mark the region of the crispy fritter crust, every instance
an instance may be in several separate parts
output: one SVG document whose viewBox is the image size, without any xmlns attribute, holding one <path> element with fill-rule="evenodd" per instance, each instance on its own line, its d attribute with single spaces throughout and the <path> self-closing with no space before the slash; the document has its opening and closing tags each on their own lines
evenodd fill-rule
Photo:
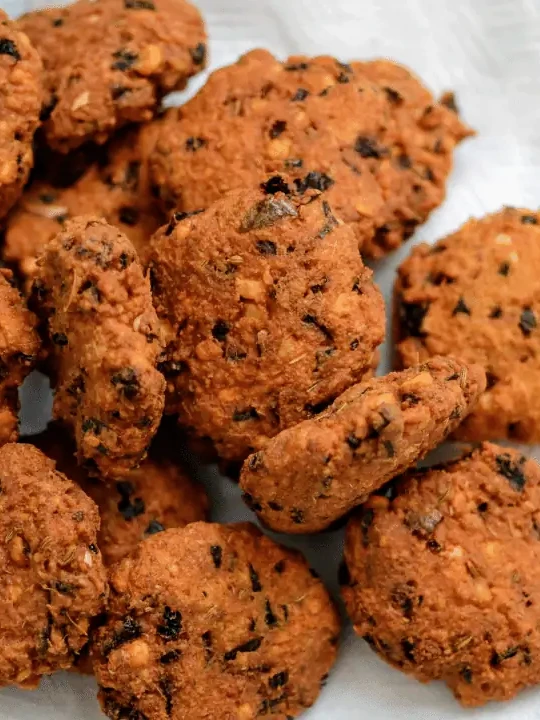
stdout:
<svg viewBox="0 0 540 720">
<path fill-rule="evenodd" d="M 198 95 L 167 117 L 152 157 L 153 175 L 165 205 L 188 213 L 206 207 L 228 190 L 256 186 L 269 172 L 291 173 L 300 185 L 326 191 L 328 201 L 340 217 L 351 226 L 364 253 L 378 257 L 400 245 L 444 198 L 446 179 L 451 169 L 453 148 L 471 132 L 460 121 L 456 112 L 435 99 L 407 69 L 388 61 L 343 64 L 330 57 L 292 57 L 282 64 L 267 51 L 255 50 L 242 57 L 236 64 L 214 72 Z"/>
<path fill-rule="evenodd" d="M 40 346 L 40 342 L 36 329 L 37 319 L 33 313 L 28 310 L 19 293 L 11 284 L 12 274 L 7 270 L 0 270 L 0 444 L 17 441 L 18 435 L 18 413 L 19 407 L 18 388 L 35 365 Z"/>
<path fill-rule="evenodd" d="M 39 123 L 39 115 L 43 96 L 42 75 L 42 64 L 38 54 L 25 34 L 17 30 L 15 24 L 9 21 L 4 11 L 0 9 L 0 212 L 0 218 L 4 217 L 20 195 L 33 165 L 33 137 Z"/>
<path fill-rule="evenodd" d="M 9 444 L 0 449 L 0 576 L 0 685 L 14 684 L 29 688 L 37 686 L 42 675 L 71 666 L 86 642 L 90 620 L 104 608 L 107 591 L 106 575 L 96 543 L 99 518 L 96 506 L 73 482 L 55 470 L 55 464 L 31 445 Z"/>
<path fill-rule="evenodd" d="M 102 707 L 109 718 L 146 717 L 156 720 L 216 720 L 227 717 L 249 720 L 261 715 L 278 720 L 294 717 L 315 702 L 322 684 L 335 660 L 340 619 L 322 583 L 312 575 L 300 553 L 280 547 L 249 524 L 223 526 L 197 523 L 180 530 L 168 530 L 142 543 L 134 554 L 112 570 L 113 594 L 106 623 L 97 633 L 94 662 Z"/>
<path fill-rule="evenodd" d="M 135 247 L 141 259 L 145 257 L 150 237 L 164 221 L 164 217 L 158 209 L 151 193 L 148 171 L 148 156 L 157 136 L 157 122 L 152 122 L 123 132 L 107 146 L 106 156 L 89 167 L 76 182 L 66 188 L 54 187 L 47 176 L 33 182 L 7 220 L 3 249 L 3 257 L 7 262 L 16 266 L 29 290 L 36 271 L 36 261 L 46 245 L 60 230 L 68 219 L 78 215 L 94 215 L 102 217 L 125 233 Z M 49 174 L 54 175 L 54 166 Z"/>
<path fill-rule="evenodd" d="M 523 457 L 519 452 L 487 443 L 463 460 L 419 473 L 411 473 L 395 485 L 392 499 L 374 496 L 350 522 L 346 535 L 345 564 L 341 576 L 343 597 L 357 633 L 364 636 L 384 659 L 423 682 L 442 678 L 463 705 L 474 706 L 493 700 L 508 700 L 524 687 L 540 682 L 540 640 L 537 599 L 540 587 L 537 569 L 540 558 L 540 468 L 534 460 Z"/>
<path fill-rule="evenodd" d="M 166 348 L 160 366 L 167 379 L 169 412 L 180 412 L 180 422 L 201 437 L 211 437 L 221 458 L 241 461 L 254 449 L 258 449 L 282 429 L 312 415 L 369 370 L 375 350 L 384 337 L 384 308 L 382 298 L 358 253 L 353 233 L 334 216 L 329 204 L 313 189 L 297 195 L 281 176 L 273 176 L 261 189 L 232 191 L 202 214 L 186 217 L 179 212 L 152 239 L 151 273 L 155 305 L 164 329 Z"/>
<path fill-rule="evenodd" d="M 540 442 L 540 406 L 537 401 L 540 385 L 540 292 L 537 269 L 540 265 L 540 213 L 524 209 L 506 208 L 500 212 L 467 222 L 464 226 L 432 247 L 424 245 L 416 247 L 399 269 L 396 284 L 396 328 L 398 363 L 407 367 L 437 354 L 452 354 L 485 367 L 488 379 L 488 388 L 475 409 L 457 432 L 459 439 L 476 441 L 507 438 L 524 442 Z"/>
<path fill-rule="evenodd" d="M 183 88 L 190 77 L 204 68 L 206 56 L 204 25 L 199 10 L 184 0 L 80 0 L 69 6 L 32 12 L 19 19 L 18 27 L 28 34 L 43 59 L 48 97 L 42 114 L 46 140 L 55 149 L 65 152 L 91 140 L 101 143 L 107 140 L 115 130 L 129 123 L 148 121 L 155 115 L 162 97 L 169 92 Z"/>
<path fill-rule="evenodd" d="M 341 395 L 328 410 L 318 417 L 299 424 L 283 432 L 271 441 L 264 450 L 249 457 L 243 467 L 240 483 L 246 495 L 245 499 L 267 525 L 275 530 L 292 533 L 305 533 L 323 530 L 360 503 L 389 480 L 413 465 L 445 439 L 474 406 L 485 386 L 485 375 L 480 367 L 449 358 L 434 358 L 421 366 L 356 385 Z"/>
<path fill-rule="evenodd" d="M 133 246 L 125 236 L 103 220 L 90 217 L 79 217 L 66 223 L 65 227 L 47 246 L 39 261 L 34 296 L 48 325 L 48 334 L 55 373 L 54 415 L 72 427 L 77 444 L 79 459 L 89 471 L 105 478 L 120 478 L 144 459 L 148 445 L 159 424 L 163 408 L 165 382 L 155 367 L 161 347 L 148 279 L 144 276 Z"/>
<path fill-rule="evenodd" d="M 156 445 L 151 446 L 150 455 L 139 468 L 127 472 L 124 477 L 113 485 L 108 485 L 96 479 L 89 478 L 82 468 L 77 465 L 73 443 L 61 424 L 53 423 L 42 433 L 27 439 L 56 461 L 58 469 L 77 482 L 98 506 L 101 522 L 98 538 L 98 543 L 105 564 L 112 565 L 134 550 L 138 543 L 150 536 L 169 528 L 182 527 L 192 522 L 203 521 L 207 518 L 209 503 L 204 487 L 191 479 L 188 474 L 164 455 L 159 432 Z"/>
</svg>

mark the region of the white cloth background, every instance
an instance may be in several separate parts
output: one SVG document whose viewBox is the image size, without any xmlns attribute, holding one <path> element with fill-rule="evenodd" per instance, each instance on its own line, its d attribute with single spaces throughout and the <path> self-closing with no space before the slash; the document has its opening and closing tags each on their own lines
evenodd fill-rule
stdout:
<svg viewBox="0 0 540 720">
<path fill-rule="evenodd" d="M 417 233 L 411 242 L 433 241 L 457 227 L 469 217 L 497 209 L 504 204 L 538 207 L 540 199 L 540 0 L 268 0 L 196 0 L 206 17 L 210 34 L 211 64 L 212 68 L 235 61 L 239 54 L 258 46 L 266 47 L 282 58 L 290 54 L 333 54 L 342 60 L 386 56 L 411 66 L 437 94 L 446 89 L 455 89 L 465 120 L 478 130 L 479 136 L 462 144 L 456 155 L 456 167 L 448 188 L 448 200 Z M 492 705 L 476 711 L 462 711 L 445 687 L 437 683 L 425 687 L 385 665 L 347 627 L 336 667 L 316 707 L 304 715 L 307 720 L 391 720 L 455 720 L 466 717 L 505 720 L 540 720 L 540 689 L 527 691 L 507 705 Z M 95 683 L 90 679 L 64 673 L 44 681 L 39 692 L 25 692 L 9 689 L 0 692 L 0 719 L 6 720 L 96 720 L 101 717 L 95 698 Z M 336 595 L 336 568 L 341 551 L 342 537 L 340 532 L 309 538 L 285 538 L 284 542 L 302 549 Z M 197 473 L 209 487 L 214 503 L 216 521 L 253 518 L 239 500 L 237 488 L 200 468 Z M 36 380 L 25 390 L 24 426 L 35 431 L 41 427 L 49 405 L 43 384 Z M 389 303 L 391 282 L 397 264 L 408 252 L 407 246 L 376 266 L 376 275 Z M 40 3 L 22 0 L 0 0 L 2 7 L 14 16 Z M 190 93 L 203 83 L 199 78 L 190 87 Z"/>
</svg>

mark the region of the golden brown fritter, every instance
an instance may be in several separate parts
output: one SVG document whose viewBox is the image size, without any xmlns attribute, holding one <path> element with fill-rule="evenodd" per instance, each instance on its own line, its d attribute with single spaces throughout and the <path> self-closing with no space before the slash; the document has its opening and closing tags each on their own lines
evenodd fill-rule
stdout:
<svg viewBox="0 0 540 720">
<path fill-rule="evenodd" d="M 325 191 L 329 202 L 339 216 L 352 227 L 364 253 L 378 257 L 401 244 L 444 198 L 446 179 L 451 169 L 453 148 L 471 132 L 461 122 L 455 112 L 436 100 L 408 70 L 389 61 L 343 64 L 329 57 L 292 57 L 282 64 L 265 50 L 250 51 L 235 64 L 213 73 L 201 91 L 190 102 L 168 115 L 151 158 L 153 176 L 165 205 L 187 213 L 206 207 L 228 190 L 255 186 L 269 173 L 291 173 L 300 187 Z"/>
<path fill-rule="evenodd" d="M 485 375 L 480 366 L 470 365 L 451 358 L 433 358 L 421 366 L 356 385 L 338 397 L 332 406 L 318 417 L 285 430 L 270 442 L 264 450 L 249 457 L 243 466 L 240 481 L 247 502 L 273 530 L 292 533 L 305 533 L 323 530 L 360 503 L 389 480 L 413 465 L 444 440 L 475 405 L 485 386 Z"/>
<path fill-rule="evenodd" d="M 33 443 L 56 462 L 58 469 L 77 482 L 98 506 L 101 522 L 98 538 L 98 543 L 105 564 L 110 565 L 122 559 L 133 550 L 140 541 L 167 528 L 182 527 L 192 522 L 202 521 L 207 518 L 209 502 L 203 486 L 193 480 L 163 452 L 163 444 L 159 434 L 149 451 L 150 455 L 139 468 L 127 472 L 123 478 L 111 486 L 90 477 L 78 466 L 75 457 L 76 449 L 65 429 L 59 424 L 53 423 L 41 434 L 29 437 L 27 441 Z"/>
<path fill-rule="evenodd" d="M 439 354 L 452 354 L 485 367 L 488 380 L 488 389 L 473 412 L 459 429 L 457 435 L 460 439 L 473 440 L 509 438 L 523 442 L 540 442 L 540 407 L 536 399 L 540 389 L 540 288 L 537 277 L 540 260 L 540 213 L 524 209 L 506 208 L 497 213 L 469 221 L 455 233 L 443 239 L 433 246 L 419 245 L 399 269 L 396 284 L 396 327 L 398 362 L 405 367 Z"/>
<path fill-rule="evenodd" d="M 341 576 L 343 597 L 355 628 L 385 660 L 425 682 L 435 679 L 445 680 L 460 702 L 468 706 L 481 705 L 491 700 L 507 700 L 527 686 L 540 683 L 540 638 L 537 600 L 540 589 L 537 567 L 540 560 L 540 467 L 517 452 L 486 443 L 469 456 L 449 465 L 410 474 L 396 484 L 391 499 L 374 496 L 350 522 L 346 535 L 345 562 Z"/>
<path fill-rule="evenodd" d="M 278 720 L 294 717 L 313 704 L 335 660 L 339 629 L 339 618 L 322 583 L 312 575 L 301 554 L 278 546 L 249 524 L 223 526 L 197 522 L 182 529 L 168 530 L 141 543 L 135 553 L 113 569 L 111 580 L 113 592 L 106 623 L 97 633 L 93 664 L 100 689 L 100 702 L 109 718 L 146 717 L 156 720 L 220 720 L 225 717 L 251 720 L 262 715 Z"/>
<path fill-rule="evenodd" d="M 204 212 L 190 216 L 175 212 L 169 225 L 162 228 L 152 239 L 151 273 L 154 302 L 164 330 L 166 347 L 159 366 L 167 380 L 169 411 L 179 412 L 181 424 L 193 430 L 196 435 L 212 439 L 221 458 L 242 461 L 250 452 L 261 447 L 280 430 L 314 414 L 367 371 L 384 334 L 384 309 L 381 294 L 373 283 L 371 271 L 363 266 L 352 231 L 335 217 L 329 203 L 314 189 L 296 194 L 281 176 L 272 176 L 260 189 L 233 191 Z"/>
<path fill-rule="evenodd" d="M 72 665 L 86 642 L 90 620 L 103 610 L 107 593 L 106 573 L 95 541 L 100 519 L 95 504 L 68 478 L 55 470 L 55 464 L 31 445 L 9 444 L 0 449 L 0 576 L 0 685 L 14 684 L 29 688 L 38 686 L 41 676 Z"/>
<path fill-rule="evenodd" d="M 70 6 L 31 12 L 20 19 L 17 25 L 29 36 L 43 59 L 48 98 L 42 114 L 46 140 L 55 149 L 66 152 L 90 140 L 101 143 L 107 140 L 115 130 L 129 123 L 148 121 L 154 116 L 164 95 L 184 87 L 190 77 L 203 69 L 206 60 L 205 31 L 201 15 L 195 7 L 184 0 L 79 0 Z"/>
<path fill-rule="evenodd" d="M 4 11 L 0 8 L 0 212 L 0 218 L 4 217 L 20 195 L 33 165 L 33 137 L 39 123 L 39 115 L 43 96 L 42 75 L 42 64 L 38 54 L 25 34 L 17 30 L 15 24 L 10 22 Z"/>
<path fill-rule="evenodd" d="M 145 257 L 150 237 L 164 221 L 164 217 L 158 209 L 151 194 L 147 162 L 149 153 L 156 139 L 157 123 L 153 122 L 124 131 L 107 146 L 106 157 L 90 166 L 72 185 L 66 188 L 55 188 L 49 177 L 36 179 L 23 195 L 18 205 L 8 218 L 3 249 L 3 257 L 7 262 L 15 265 L 30 289 L 36 270 L 36 261 L 48 241 L 58 233 L 69 218 L 88 214 L 102 217 L 125 233 L 135 247 L 141 259 Z M 51 167 L 50 175 L 55 174 L 55 167 Z"/>
<path fill-rule="evenodd" d="M 19 407 L 18 388 L 34 367 L 40 347 L 40 342 L 36 331 L 37 319 L 34 314 L 27 309 L 18 291 L 11 285 L 12 275 L 10 270 L 0 270 L 0 444 L 17 441 L 18 435 L 18 413 Z"/>
<path fill-rule="evenodd" d="M 47 246 L 39 261 L 33 295 L 48 325 L 48 335 L 55 374 L 54 416 L 72 427 L 78 450 L 78 458 L 91 473 L 107 478 L 120 478 L 144 459 L 148 445 L 160 422 L 164 398 L 164 379 L 155 367 L 161 350 L 156 317 L 152 304 L 149 282 L 144 275 L 133 245 L 124 235 L 101 219 L 85 216 L 68 221 L 63 229 Z"/>
</svg>

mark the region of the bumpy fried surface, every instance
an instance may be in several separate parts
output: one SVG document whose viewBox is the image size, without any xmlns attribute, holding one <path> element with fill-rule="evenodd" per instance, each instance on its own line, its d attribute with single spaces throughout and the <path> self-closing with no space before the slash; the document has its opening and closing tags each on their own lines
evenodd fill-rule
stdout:
<svg viewBox="0 0 540 720">
<path fill-rule="evenodd" d="M 384 336 L 384 310 L 381 295 L 372 281 L 372 272 L 362 264 L 352 231 L 336 219 L 328 203 L 313 189 L 296 195 L 281 176 L 274 176 L 260 189 L 233 191 L 202 214 L 186 217 L 181 213 L 173 214 L 170 224 L 162 228 L 152 240 L 151 272 L 155 305 L 164 329 L 166 347 L 160 366 L 168 381 L 168 410 L 180 412 L 180 422 L 198 434 L 212 439 L 221 458 L 240 461 L 282 429 L 311 415 L 368 371 L 375 349 Z"/>
<path fill-rule="evenodd" d="M 258 50 L 246 54 L 236 64 L 214 72 L 198 95 L 181 108 L 168 115 L 152 157 L 152 171 L 164 204 L 188 213 L 207 206 L 228 190 L 254 186 L 269 172 L 291 173 L 300 185 L 326 191 L 328 201 L 344 221 L 350 224 L 366 254 L 378 257 L 401 244 L 444 198 L 445 182 L 452 165 L 454 145 L 470 133 L 456 113 L 434 98 L 408 70 L 389 61 L 343 64 L 329 57 L 293 57 L 283 64 L 266 51 Z"/>
<path fill-rule="evenodd" d="M 94 664 L 103 709 L 110 718 L 147 717 L 156 720 L 215 720 L 231 717 L 247 720 L 261 716 L 282 720 L 297 715 L 315 702 L 321 686 L 335 659 L 340 620 L 321 581 L 312 576 L 302 555 L 278 546 L 249 524 L 223 526 L 197 523 L 180 530 L 168 530 L 142 543 L 134 554 L 112 570 L 113 595 L 106 624 L 97 633 Z"/>
<path fill-rule="evenodd" d="M 98 506 L 101 522 L 98 538 L 98 543 L 104 562 L 110 565 L 122 559 L 133 550 L 139 542 L 154 534 L 173 527 L 183 527 L 192 522 L 205 520 L 208 512 L 208 499 L 203 487 L 194 481 L 178 466 L 165 457 L 159 433 L 156 444 L 150 448 L 150 456 L 142 463 L 141 467 L 126 473 L 123 479 L 110 486 L 90 477 L 76 464 L 75 449 L 69 436 L 60 424 L 53 423 L 41 434 L 27 439 L 56 461 L 58 469 L 77 482 Z"/>
<path fill-rule="evenodd" d="M 322 530 L 360 503 L 386 482 L 414 464 L 445 439 L 474 406 L 485 386 L 485 376 L 480 366 L 471 366 L 451 358 L 434 358 L 421 366 L 356 385 L 341 395 L 328 410 L 318 417 L 285 430 L 270 442 L 265 450 L 250 456 L 244 465 L 240 481 L 248 503 L 272 529 L 292 533 L 304 533 Z"/>
<path fill-rule="evenodd" d="M 148 121 L 154 116 L 164 95 L 185 86 L 188 79 L 204 67 L 206 54 L 204 25 L 199 10 L 184 0 L 80 0 L 67 7 L 32 12 L 20 18 L 18 25 L 30 38 L 41 55 L 44 64 L 46 88 L 49 96 L 42 113 L 46 141 L 56 149 L 65 152 L 89 140 L 104 142 L 118 128 L 128 123 Z"/>
<path fill-rule="evenodd" d="M 42 80 L 42 65 L 38 53 L 31 45 L 26 35 L 16 29 L 15 24 L 9 21 L 7 15 L 0 8 L 0 218 L 6 215 L 21 193 L 33 164 L 33 154 L 32 143 L 34 134 L 38 126 L 43 93 Z"/>
<path fill-rule="evenodd" d="M 540 289 L 538 281 L 540 262 L 540 213 L 522 209 L 506 208 L 498 213 L 467 222 L 461 229 L 431 247 L 424 245 L 417 247 L 399 269 L 396 284 L 396 327 L 398 359 L 401 365 L 408 366 L 438 354 L 451 354 L 483 365 L 487 371 L 488 388 L 475 409 L 458 431 L 459 439 L 472 440 L 508 438 L 525 442 L 540 442 L 540 406 L 537 401 L 540 388 Z"/>
<path fill-rule="evenodd" d="M 99 518 L 95 504 L 69 479 L 55 470 L 54 463 L 31 445 L 9 444 L 0 449 L 0 577 L 0 685 L 16 684 L 25 687 L 36 687 L 41 676 L 72 665 L 86 641 L 90 619 L 103 609 L 107 592 L 106 575 L 96 543 Z"/>
<path fill-rule="evenodd" d="M 161 347 L 148 279 L 144 276 L 133 246 L 125 236 L 103 220 L 90 217 L 79 217 L 66 223 L 65 227 L 47 246 L 39 261 L 34 296 L 47 323 L 55 376 L 54 416 L 71 426 L 77 443 L 79 461 L 91 472 L 106 478 L 120 478 L 144 459 L 148 445 L 159 424 L 164 402 L 164 379 L 155 367 Z"/>
<path fill-rule="evenodd" d="M 36 331 L 37 318 L 25 306 L 19 293 L 10 283 L 12 277 L 10 271 L 1 269 L 0 274 L 0 444 L 16 441 L 18 437 L 18 388 L 34 366 L 40 346 L 39 338 Z"/>
<path fill-rule="evenodd" d="M 34 181 L 23 195 L 18 205 L 8 218 L 3 249 L 3 258 L 17 267 L 29 289 L 36 271 L 36 261 L 47 242 L 59 232 L 69 218 L 79 215 L 92 214 L 104 218 L 124 232 L 134 245 L 140 258 L 144 259 L 150 237 L 163 222 L 163 216 L 159 211 L 151 194 L 147 160 L 156 138 L 157 123 L 148 123 L 139 128 L 124 131 L 107 147 L 106 156 L 91 166 L 68 188 L 56 188 L 47 177 Z M 48 174 L 55 174 L 54 166 Z"/>
<path fill-rule="evenodd" d="M 393 499 L 373 497 L 350 523 L 347 532 L 342 584 L 345 602 L 356 629 L 386 661 L 424 681 L 443 679 L 463 705 L 480 705 L 491 700 L 507 700 L 526 686 L 540 683 L 540 638 L 537 601 L 540 585 L 537 569 L 540 558 L 540 467 L 517 452 L 486 443 L 466 459 L 422 473 L 412 473 L 396 484 Z"/>
</svg>

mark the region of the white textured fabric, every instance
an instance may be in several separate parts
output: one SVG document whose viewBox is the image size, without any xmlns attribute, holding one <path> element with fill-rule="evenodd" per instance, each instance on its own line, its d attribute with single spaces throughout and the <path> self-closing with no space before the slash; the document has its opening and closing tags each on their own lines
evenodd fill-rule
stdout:
<svg viewBox="0 0 540 720">
<path fill-rule="evenodd" d="M 478 130 L 479 136 L 462 144 L 456 155 L 456 167 L 449 186 L 447 201 L 417 233 L 411 242 L 431 241 L 456 228 L 469 217 L 497 209 L 504 204 L 538 207 L 540 196 L 540 0 L 197 0 L 209 25 L 212 68 L 235 61 L 239 54 L 259 45 L 282 57 L 295 53 L 335 55 L 343 60 L 386 56 L 411 66 L 436 93 L 455 88 L 464 119 Z M 423 686 L 385 665 L 347 628 L 336 667 L 316 707 L 303 716 L 308 720 L 457 720 L 464 717 L 504 720 L 538 720 L 540 716 L 540 690 L 529 690 L 507 705 L 492 705 L 477 711 L 463 711 L 442 684 Z M 40 690 L 32 693 L 8 689 L 0 692 L 0 720 L 96 720 L 101 717 L 95 698 L 94 681 L 71 674 L 61 674 L 43 682 Z M 336 595 L 336 572 L 342 541 L 342 533 L 330 533 L 308 539 L 283 538 L 286 543 L 302 549 Z M 205 481 L 213 497 L 216 520 L 253 519 L 249 511 L 242 506 L 236 486 L 200 469 L 195 472 Z M 38 378 L 25 390 L 24 426 L 35 431 L 43 424 L 45 388 Z M 408 252 L 407 246 L 376 266 L 376 274 L 389 303 L 391 282 L 396 265 Z M 21 0 L 2 0 L 2 7 L 14 15 L 39 4 Z M 203 82 L 199 78 L 190 88 L 190 92 Z"/>
</svg>

